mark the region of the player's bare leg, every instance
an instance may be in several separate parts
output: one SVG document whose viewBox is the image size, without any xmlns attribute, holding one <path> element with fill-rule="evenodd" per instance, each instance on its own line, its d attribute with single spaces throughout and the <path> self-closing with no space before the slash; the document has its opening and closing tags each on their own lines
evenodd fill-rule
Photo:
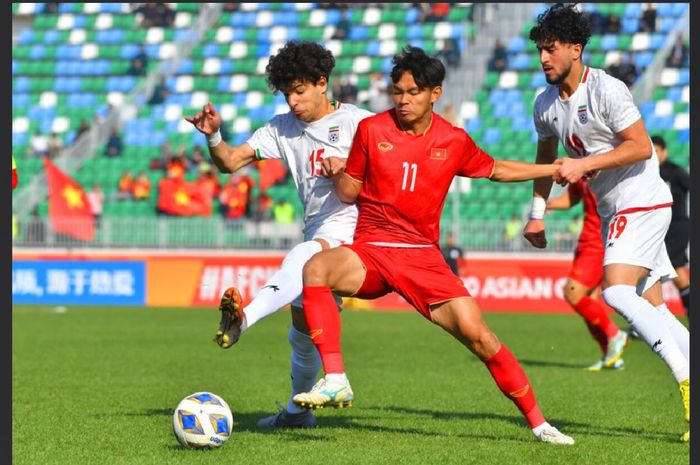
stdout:
<svg viewBox="0 0 700 465">
<path fill-rule="evenodd" d="M 299 407 L 311 409 L 322 408 L 326 406 L 341 407 L 350 407 L 354 398 L 354 394 L 345 373 L 340 344 L 340 334 L 341 326 L 339 314 L 331 293 L 331 288 L 336 294 L 347 296 L 354 294 L 364 281 L 365 271 L 362 262 L 355 252 L 345 247 L 338 247 L 314 256 L 304 267 L 304 307 L 306 320 L 311 338 L 320 353 L 325 374 L 310 391 L 294 396 L 293 401 Z"/>
<path fill-rule="evenodd" d="M 516 406 L 526 418 L 536 439 L 545 442 L 570 445 L 575 443 L 572 438 L 560 432 L 546 421 L 540 410 L 528 379 L 517 360 L 505 345 L 500 342 L 494 333 L 490 331 L 482 317 L 481 311 L 472 297 L 461 297 L 431 306 L 431 316 L 434 323 L 440 326 L 459 341 L 484 362 L 499 388 Z"/>
</svg>

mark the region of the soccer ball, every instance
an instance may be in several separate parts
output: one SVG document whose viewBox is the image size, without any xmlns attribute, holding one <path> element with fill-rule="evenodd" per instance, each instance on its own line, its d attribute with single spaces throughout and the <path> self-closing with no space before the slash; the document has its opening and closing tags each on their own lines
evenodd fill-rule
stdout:
<svg viewBox="0 0 700 465">
<path fill-rule="evenodd" d="M 221 397 L 209 392 L 197 392 L 184 398 L 175 409 L 173 416 L 173 431 L 177 439 L 183 446 L 201 449 L 217 448 L 222 446 L 230 436 L 233 424 L 233 417 L 229 406 Z"/>
</svg>

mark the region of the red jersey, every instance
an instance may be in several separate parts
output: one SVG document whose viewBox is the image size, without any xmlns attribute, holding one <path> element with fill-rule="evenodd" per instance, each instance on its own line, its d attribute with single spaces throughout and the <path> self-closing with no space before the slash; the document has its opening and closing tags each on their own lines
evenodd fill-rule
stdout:
<svg viewBox="0 0 700 465">
<path fill-rule="evenodd" d="M 601 222 L 600 217 L 597 211 L 597 200 L 588 183 L 583 180 L 577 182 L 569 185 L 568 189 L 570 194 L 580 197 L 583 203 L 583 207 L 584 221 L 577 248 L 585 248 L 604 249 L 601 231 Z"/>
<path fill-rule="evenodd" d="M 363 183 L 358 198 L 359 215 L 354 237 L 354 243 L 384 243 L 438 246 L 439 236 L 439 221 L 450 184 L 456 175 L 473 178 L 488 177 L 493 173 L 495 160 L 479 148 L 463 129 L 455 127 L 440 116 L 434 113 L 431 125 L 423 135 L 417 136 L 406 133 L 400 128 L 394 108 L 360 121 L 347 162 L 346 173 L 352 178 Z"/>
</svg>

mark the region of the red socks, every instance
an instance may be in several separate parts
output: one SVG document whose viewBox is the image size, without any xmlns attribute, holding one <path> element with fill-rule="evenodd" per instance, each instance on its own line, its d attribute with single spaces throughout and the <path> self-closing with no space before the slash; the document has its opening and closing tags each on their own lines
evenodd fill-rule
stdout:
<svg viewBox="0 0 700 465">
<path fill-rule="evenodd" d="M 574 307 L 577 313 L 583 317 L 588 327 L 591 334 L 598 343 L 603 353 L 607 352 L 607 346 L 608 340 L 616 335 L 619 329 L 609 317 L 607 311 L 598 301 L 594 300 L 588 296 L 584 296 Z"/>
<path fill-rule="evenodd" d="M 303 305 L 305 317 L 312 341 L 317 348 L 320 354 L 325 374 L 338 373 L 345 373 L 340 344 L 341 323 L 338 309 L 329 287 L 325 286 L 303 286 Z"/>
<path fill-rule="evenodd" d="M 484 362 L 499 388 L 518 408 L 525 417 L 529 424 L 531 429 L 543 424 L 545 420 L 537 404 L 534 393 L 524 372 L 518 361 L 505 345 L 502 344 L 500 350 L 490 358 Z"/>
</svg>

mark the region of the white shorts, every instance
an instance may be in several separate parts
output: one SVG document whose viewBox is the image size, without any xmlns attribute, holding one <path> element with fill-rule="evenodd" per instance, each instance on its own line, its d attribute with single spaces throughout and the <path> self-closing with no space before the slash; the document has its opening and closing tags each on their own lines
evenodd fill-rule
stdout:
<svg viewBox="0 0 700 465">
<path fill-rule="evenodd" d="M 317 239 L 323 239 L 329 244 L 330 248 L 338 247 L 343 244 L 352 244 L 356 222 L 354 218 L 350 219 L 345 217 L 340 218 L 329 218 L 317 228 L 311 229 L 305 233 L 305 241 Z M 291 303 L 292 306 L 301 308 L 303 305 L 303 294 L 295 298 Z M 342 304 L 342 297 L 333 294 L 335 301 L 339 308 Z"/>
<path fill-rule="evenodd" d="M 677 275 L 668 256 L 664 241 L 671 219 L 671 208 L 667 208 L 619 214 L 615 215 L 609 222 L 603 221 L 602 225 L 605 242 L 604 266 L 616 263 L 640 266 L 650 270 L 649 276 L 642 285 L 645 291 L 659 279 L 671 279 Z"/>
</svg>

